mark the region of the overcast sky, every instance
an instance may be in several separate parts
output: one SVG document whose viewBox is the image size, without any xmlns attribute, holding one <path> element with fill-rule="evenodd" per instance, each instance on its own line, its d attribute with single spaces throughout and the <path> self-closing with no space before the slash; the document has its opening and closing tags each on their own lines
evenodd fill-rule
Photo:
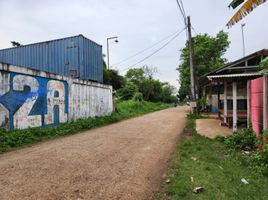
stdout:
<svg viewBox="0 0 268 200">
<path fill-rule="evenodd" d="M 81 34 L 98 43 L 103 46 L 103 53 L 106 54 L 106 38 L 112 36 L 119 36 L 119 44 L 111 43 L 110 48 L 110 60 L 111 65 L 117 63 L 173 33 L 183 28 L 182 20 L 175 0 L 66 0 L 0 0 L 0 48 L 6 48 L 11 46 L 9 42 L 14 40 L 19 42 L 25 44 L 54 39 Z M 241 28 L 239 24 L 228 30 L 225 25 L 235 12 L 227 7 L 231 0 L 221 1 L 223 0 L 184 0 L 184 5 L 187 15 L 191 15 L 193 26 L 197 33 L 207 33 L 213 36 L 222 29 L 228 32 L 231 44 L 226 56 L 229 62 L 242 57 L 242 43 Z M 149 59 L 136 66 L 140 67 L 145 64 L 159 68 L 157 78 L 163 81 L 167 81 L 177 87 L 178 72 L 176 71 L 179 61 L 180 51 L 183 47 L 185 43 L 185 32 L 165 48 Z M 268 48 L 268 3 L 265 3 L 256 9 L 241 22 L 246 24 L 245 30 L 246 46 L 246 53 L 248 54 L 264 48 Z M 161 46 L 161 45 L 136 57 L 120 66 L 116 67 L 120 72 L 148 55 Z"/>
</svg>

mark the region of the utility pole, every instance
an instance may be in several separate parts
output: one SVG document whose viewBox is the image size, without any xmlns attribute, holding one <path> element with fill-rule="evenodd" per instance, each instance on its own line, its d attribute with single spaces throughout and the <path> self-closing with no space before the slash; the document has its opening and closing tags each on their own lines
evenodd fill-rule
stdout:
<svg viewBox="0 0 268 200">
<path fill-rule="evenodd" d="M 197 109 L 196 94 L 196 87 L 195 74 L 194 57 L 194 51 L 192 38 L 191 27 L 191 23 L 190 16 L 188 16 L 187 19 L 188 38 L 189 51 L 190 59 L 190 70 L 191 88 L 191 92 L 192 96 L 191 103 L 192 113 L 195 114 L 197 113 Z"/>
</svg>

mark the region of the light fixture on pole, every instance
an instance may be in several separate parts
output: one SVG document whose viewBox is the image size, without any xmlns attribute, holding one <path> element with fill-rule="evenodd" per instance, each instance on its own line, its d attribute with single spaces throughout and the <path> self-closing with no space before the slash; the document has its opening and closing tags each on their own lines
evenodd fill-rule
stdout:
<svg viewBox="0 0 268 200">
<path fill-rule="evenodd" d="M 245 24 L 241 24 L 242 35 L 243 45 L 243 57 L 245 57 L 245 41 L 244 32 L 244 28 L 246 24 L 244 23 Z"/>
<path fill-rule="evenodd" d="M 116 35 L 115 37 L 111 37 L 107 38 L 107 69 L 110 69 L 109 56 L 109 42 L 110 40 L 114 40 L 115 44 L 116 43 L 120 42 L 118 41 L 118 37 Z"/>
</svg>

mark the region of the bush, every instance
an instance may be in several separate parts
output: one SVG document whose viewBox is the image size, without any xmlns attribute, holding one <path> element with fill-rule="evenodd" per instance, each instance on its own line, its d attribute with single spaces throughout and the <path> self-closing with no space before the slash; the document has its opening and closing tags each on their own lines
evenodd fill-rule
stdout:
<svg viewBox="0 0 268 200">
<path fill-rule="evenodd" d="M 267 147 L 265 147 L 261 150 L 257 150 L 258 143 L 262 143 L 262 141 L 257 139 L 256 135 L 253 133 L 252 129 L 248 128 L 250 129 L 243 129 L 226 138 L 221 137 L 217 137 L 216 140 L 220 142 L 224 142 L 227 146 L 229 148 L 236 150 L 243 150 L 252 151 L 250 155 L 247 158 L 248 163 L 247 165 L 255 171 L 262 174 L 266 176 L 268 176 L 268 154 Z"/>
<path fill-rule="evenodd" d="M 228 136 L 225 140 L 225 144 L 230 148 L 240 150 L 255 150 L 257 146 L 257 140 L 256 136 L 253 132 L 252 129 L 243 129 L 239 131 L 230 136 Z"/>
<path fill-rule="evenodd" d="M 220 135 L 217 135 L 215 139 L 216 141 L 221 142 L 225 142 L 225 137 Z"/>
<path fill-rule="evenodd" d="M 136 92 L 133 97 L 133 100 L 136 101 L 140 102 L 143 101 L 143 94 L 139 92 Z"/>
<path fill-rule="evenodd" d="M 118 93 L 117 93 L 119 97 L 119 99 L 124 100 L 128 100 L 132 99 L 135 93 L 138 92 L 138 87 L 134 84 L 131 82 L 127 82 L 125 86 L 119 90 L 118 89 Z"/>
<path fill-rule="evenodd" d="M 254 152 L 250 158 L 250 162 L 251 168 L 252 168 L 256 171 L 263 174 L 263 175 L 268 176 L 268 152 L 264 150 L 265 151 L 258 151 Z"/>
</svg>

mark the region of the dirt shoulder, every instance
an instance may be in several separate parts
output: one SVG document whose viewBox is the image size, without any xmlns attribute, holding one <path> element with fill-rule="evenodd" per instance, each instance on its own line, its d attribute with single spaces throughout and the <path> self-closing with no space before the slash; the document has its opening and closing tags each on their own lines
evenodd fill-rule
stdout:
<svg viewBox="0 0 268 200">
<path fill-rule="evenodd" d="M 76 135 L 34 145 L 33 147 L 26 148 L 0 155 L 0 199 L 4 200 L 19 199 L 117 199 L 148 199 L 159 182 L 163 173 L 166 168 L 169 156 L 176 144 L 178 137 L 182 133 L 185 123 L 187 107 L 179 107 L 175 109 L 169 109 L 153 113 L 100 128 L 84 132 Z"/>
</svg>

